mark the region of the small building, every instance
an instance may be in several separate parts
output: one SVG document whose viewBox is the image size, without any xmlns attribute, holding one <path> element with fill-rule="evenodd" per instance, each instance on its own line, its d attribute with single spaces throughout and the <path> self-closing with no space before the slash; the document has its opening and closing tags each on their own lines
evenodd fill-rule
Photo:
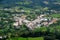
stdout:
<svg viewBox="0 0 60 40">
<path fill-rule="evenodd" d="M 18 26 L 19 25 L 18 22 L 16 22 L 12 24 L 14 25 L 12 26 Z"/>
<path fill-rule="evenodd" d="M 0 40 L 6 40 L 7 38 L 7 36 L 0 36 Z"/>
</svg>

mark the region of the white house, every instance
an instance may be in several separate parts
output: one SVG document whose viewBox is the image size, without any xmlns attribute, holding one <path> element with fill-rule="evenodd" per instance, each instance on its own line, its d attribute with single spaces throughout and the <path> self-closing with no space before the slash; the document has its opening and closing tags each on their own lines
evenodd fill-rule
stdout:
<svg viewBox="0 0 60 40">
<path fill-rule="evenodd" d="M 19 25 L 18 22 L 16 22 L 12 24 L 14 25 L 12 26 L 18 26 Z"/>
</svg>

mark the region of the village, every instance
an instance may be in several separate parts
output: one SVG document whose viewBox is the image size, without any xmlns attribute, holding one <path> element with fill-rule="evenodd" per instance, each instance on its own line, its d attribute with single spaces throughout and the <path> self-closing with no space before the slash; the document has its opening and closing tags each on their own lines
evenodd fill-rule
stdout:
<svg viewBox="0 0 60 40">
<path fill-rule="evenodd" d="M 28 28 L 32 30 L 36 28 L 40 28 L 42 26 L 46 26 L 47 27 L 52 24 L 55 23 L 57 23 L 58 19 L 57 18 L 53 18 L 49 17 L 47 19 L 46 14 L 42 14 L 38 16 L 37 17 L 35 20 L 32 20 L 30 21 L 26 19 L 26 16 L 20 17 L 15 16 L 14 19 L 15 22 L 13 24 L 14 27 L 19 28 L 20 28 L 21 25 L 25 24 L 27 27 Z"/>
</svg>

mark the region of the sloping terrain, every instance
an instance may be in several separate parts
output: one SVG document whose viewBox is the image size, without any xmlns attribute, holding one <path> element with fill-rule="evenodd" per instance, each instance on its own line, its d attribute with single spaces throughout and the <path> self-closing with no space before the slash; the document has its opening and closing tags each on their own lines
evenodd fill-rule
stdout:
<svg viewBox="0 0 60 40">
<path fill-rule="evenodd" d="M 11 7 L 18 6 L 22 6 L 30 8 L 36 8 L 36 6 L 41 7 L 39 6 L 44 7 L 49 7 L 50 9 L 59 10 L 60 10 L 60 1 L 58 0 L 0 0 L 0 5 L 2 5 L 4 7 Z"/>
</svg>

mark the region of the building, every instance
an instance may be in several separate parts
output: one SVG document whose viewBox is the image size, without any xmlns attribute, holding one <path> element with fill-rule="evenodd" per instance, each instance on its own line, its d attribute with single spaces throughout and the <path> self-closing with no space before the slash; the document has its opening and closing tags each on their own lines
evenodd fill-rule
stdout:
<svg viewBox="0 0 60 40">
<path fill-rule="evenodd" d="M 15 21 L 13 25 L 17 27 L 19 27 L 24 24 L 30 29 L 40 28 L 42 25 L 45 26 L 47 26 L 57 22 L 57 19 L 56 18 L 50 19 L 52 18 L 46 18 L 45 15 L 42 15 L 38 16 L 35 20 L 31 21 L 27 20 L 26 17 L 26 16 L 19 17 L 15 17 L 14 19 Z"/>
</svg>

